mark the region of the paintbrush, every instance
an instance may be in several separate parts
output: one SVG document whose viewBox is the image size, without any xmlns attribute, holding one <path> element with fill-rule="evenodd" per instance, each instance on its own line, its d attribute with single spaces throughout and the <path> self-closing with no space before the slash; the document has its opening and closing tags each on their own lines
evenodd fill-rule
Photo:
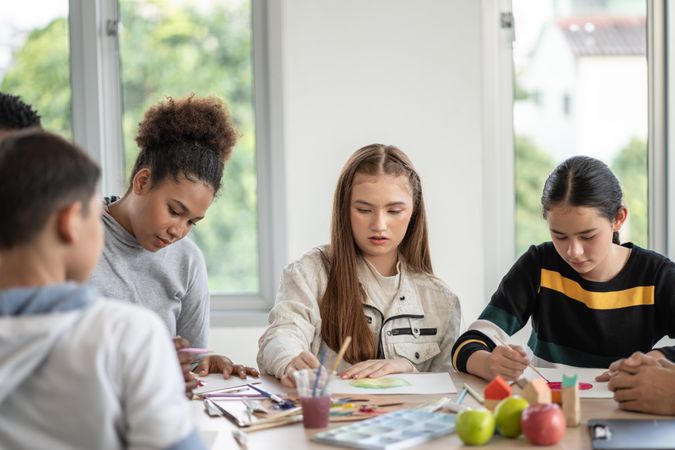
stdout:
<svg viewBox="0 0 675 450">
<path fill-rule="evenodd" d="M 323 348 L 320 353 L 319 363 L 319 367 L 318 367 L 315 375 L 315 379 L 311 395 L 313 397 L 315 397 L 323 365 L 327 352 L 327 347 L 323 347 Z"/>
<path fill-rule="evenodd" d="M 535 366 L 528 361 L 528 367 L 532 369 L 535 373 L 545 380 L 548 384 L 550 382 Z M 511 346 L 498 336 L 494 336 L 494 339 L 498 341 L 501 345 L 507 346 Z"/>
<path fill-rule="evenodd" d="M 332 378 L 336 375 L 337 369 L 341 362 L 343 358 L 346 351 L 350 344 L 352 339 L 351 336 L 347 336 L 342 345 L 335 359 L 331 372 L 329 380 L 321 391 L 321 395 L 323 396 L 326 389 Z"/>
</svg>

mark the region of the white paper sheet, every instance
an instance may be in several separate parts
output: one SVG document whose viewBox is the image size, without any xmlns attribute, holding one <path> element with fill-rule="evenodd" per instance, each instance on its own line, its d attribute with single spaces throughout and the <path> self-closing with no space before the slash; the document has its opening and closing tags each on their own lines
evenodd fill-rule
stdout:
<svg viewBox="0 0 675 450">
<path fill-rule="evenodd" d="M 580 390 L 580 398 L 613 398 L 613 392 L 609 391 L 607 382 L 599 382 L 595 381 L 595 377 L 603 373 L 606 369 L 596 368 L 582 368 L 567 366 L 562 366 L 554 368 L 537 368 L 550 382 L 561 382 L 563 374 L 570 376 L 576 374 L 579 383 L 583 382 L 591 384 L 592 388 L 588 390 Z M 540 378 L 533 370 L 529 368 L 525 371 L 524 376 L 529 379 Z"/>
<path fill-rule="evenodd" d="M 222 374 L 209 374 L 204 377 L 197 377 L 207 384 L 192 391 L 197 394 L 214 391 L 222 389 L 246 385 L 247 383 L 258 382 L 262 381 L 258 378 L 248 376 L 246 380 L 242 380 L 239 376 L 232 376 L 228 379 L 224 379 Z"/>
<path fill-rule="evenodd" d="M 337 377 L 331 381 L 329 389 L 333 394 L 368 395 L 380 394 L 385 395 L 410 394 L 448 394 L 457 392 L 449 373 L 419 373 L 417 374 L 393 374 L 377 379 L 364 379 L 367 380 L 376 380 L 375 384 L 382 380 L 394 380 L 392 384 L 402 384 L 402 386 L 392 387 L 368 388 L 353 386 L 363 380 L 343 380 Z"/>
</svg>

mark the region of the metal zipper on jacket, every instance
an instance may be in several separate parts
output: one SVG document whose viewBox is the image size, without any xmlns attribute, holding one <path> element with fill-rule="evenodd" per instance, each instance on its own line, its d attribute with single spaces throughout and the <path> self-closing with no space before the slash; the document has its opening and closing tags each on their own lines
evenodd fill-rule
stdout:
<svg viewBox="0 0 675 450">
<path fill-rule="evenodd" d="M 414 335 L 413 328 L 396 328 L 391 330 L 392 336 L 405 335 Z M 437 328 L 419 328 L 419 336 L 433 336 L 437 335 Z"/>
<path fill-rule="evenodd" d="M 362 305 L 375 311 L 380 315 L 382 324 L 384 321 L 384 315 L 379 309 L 374 306 L 367 304 Z M 381 350 L 380 346 L 380 342 L 378 339 L 378 350 L 377 354 L 378 358 L 379 358 Z M 382 326 L 381 324 L 381 326 L 378 335 L 379 336 L 381 336 Z"/>
</svg>

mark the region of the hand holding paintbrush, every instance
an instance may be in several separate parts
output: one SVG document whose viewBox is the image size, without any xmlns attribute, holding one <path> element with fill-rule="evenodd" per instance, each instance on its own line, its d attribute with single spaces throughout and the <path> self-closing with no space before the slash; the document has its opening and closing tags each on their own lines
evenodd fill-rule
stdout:
<svg viewBox="0 0 675 450">
<path fill-rule="evenodd" d="M 329 380 L 321 391 L 321 395 L 323 395 L 332 378 L 336 375 L 337 370 L 344 356 L 344 355 L 350 344 L 352 339 L 351 336 L 347 336 L 342 345 L 336 357 L 331 371 Z"/>
<path fill-rule="evenodd" d="M 294 371 L 293 375 L 295 382 L 302 409 L 302 415 L 305 428 L 325 428 L 328 424 L 330 414 L 331 398 L 327 388 L 331 380 L 335 375 L 338 367 L 351 341 L 351 337 L 347 337 L 343 343 L 335 359 L 332 369 L 330 373 L 324 370 L 323 363 L 327 353 L 325 347 L 320 353 L 320 361 L 316 370 L 312 369 L 305 369 Z"/>
<path fill-rule="evenodd" d="M 528 367 L 533 370 L 536 374 L 542 378 L 547 382 L 549 382 L 549 380 L 533 365 L 528 360 Z M 504 346 L 511 347 L 510 345 L 498 336 L 493 336 L 492 338 L 499 343 L 499 344 Z"/>
</svg>

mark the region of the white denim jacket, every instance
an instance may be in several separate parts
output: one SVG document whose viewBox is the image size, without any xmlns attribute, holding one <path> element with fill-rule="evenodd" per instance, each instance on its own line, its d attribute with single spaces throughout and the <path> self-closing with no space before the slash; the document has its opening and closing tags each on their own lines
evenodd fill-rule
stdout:
<svg viewBox="0 0 675 450">
<path fill-rule="evenodd" d="M 374 336 L 378 339 L 379 358 L 391 358 L 404 357 L 412 363 L 417 372 L 438 372 L 449 371 L 451 367 L 451 349 L 460 332 L 461 313 L 459 300 L 441 280 L 427 274 L 409 272 L 405 261 L 401 261 L 399 290 L 386 311 L 379 310 L 368 297 L 364 306 L 364 312 Z M 322 252 L 326 248 L 315 248 L 285 268 L 274 306 L 269 315 L 269 326 L 259 340 L 258 365 L 261 371 L 281 378 L 291 360 L 301 352 L 306 351 L 318 355 L 322 346 L 319 302 L 325 291 L 327 283 L 327 274 L 322 258 Z M 370 279 L 365 260 L 358 263 L 357 272 L 361 283 Z M 331 367 L 336 353 L 329 349 L 324 366 Z M 344 370 L 350 365 L 343 362 L 338 371 Z M 364 290 L 367 294 L 373 286 L 363 285 Z"/>
</svg>

